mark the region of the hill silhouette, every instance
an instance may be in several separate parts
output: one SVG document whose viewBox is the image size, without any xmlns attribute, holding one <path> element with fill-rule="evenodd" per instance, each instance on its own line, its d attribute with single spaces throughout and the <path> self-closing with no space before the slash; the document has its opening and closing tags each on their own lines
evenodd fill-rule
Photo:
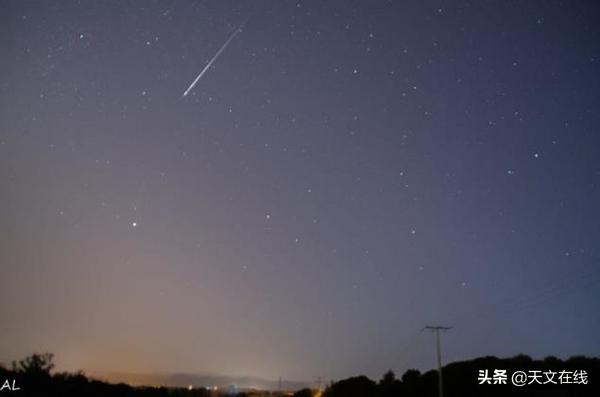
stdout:
<svg viewBox="0 0 600 397">
<path fill-rule="evenodd" d="M 189 385 L 208 385 L 212 386 L 216 385 L 220 388 L 226 388 L 232 384 L 241 389 L 277 390 L 280 383 L 276 380 L 271 380 L 258 377 L 246 376 L 234 376 L 188 373 L 141 373 L 113 372 L 99 372 L 91 374 L 91 377 L 107 381 L 111 383 L 123 383 L 133 385 L 161 385 L 169 387 L 186 387 Z M 309 385 L 304 382 L 299 382 L 287 380 L 282 380 L 281 385 L 282 389 L 287 390 L 297 390 Z"/>
</svg>

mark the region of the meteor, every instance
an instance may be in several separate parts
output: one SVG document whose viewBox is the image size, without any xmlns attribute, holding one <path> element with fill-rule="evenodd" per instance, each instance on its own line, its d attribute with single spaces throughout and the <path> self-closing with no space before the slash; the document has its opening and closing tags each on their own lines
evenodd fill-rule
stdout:
<svg viewBox="0 0 600 397">
<path fill-rule="evenodd" d="M 210 61 L 206 65 L 189 86 L 183 94 L 183 97 L 187 96 L 188 94 L 216 60 L 219 56 L 226 48 L 229 44 L 242 29 L 246 22 L 245 20 L 230 36 L 224 44 L 220 48 Z"/>
</svg>

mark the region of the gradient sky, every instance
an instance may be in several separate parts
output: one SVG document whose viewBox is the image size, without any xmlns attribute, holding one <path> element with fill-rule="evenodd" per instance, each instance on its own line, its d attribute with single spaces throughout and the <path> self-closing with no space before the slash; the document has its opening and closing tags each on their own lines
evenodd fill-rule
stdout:
<svg viewBox="0 0 600 397">
<path fill-rule="evenodd" d="M 386 369 L 431 368 L 435 363 L 433 336 L 423 325 L 454 325 L 443 337 L 444 362 L 483 355 L 600 355 L 600 7 L 595 1 L 419 1 L 353 1 L 112 1 L 0 1 L 0 362 L 7 363 L 35 351 L 54 351 L 59 369 L 147 372 L 178 371 L 252 375 L 309 381 L 363 374 L 378 378 Z M 181 94 L 246 17 L 248 22 L 186 97 Z"/>
</svg>

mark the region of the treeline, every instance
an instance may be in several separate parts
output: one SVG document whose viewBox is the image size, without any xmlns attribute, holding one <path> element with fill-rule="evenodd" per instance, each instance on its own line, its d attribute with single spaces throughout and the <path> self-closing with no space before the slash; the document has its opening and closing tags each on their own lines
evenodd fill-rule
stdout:
<svg viewBox="0 0 600 397">
<path fill-rule="evenodd" d="M 533 360 L 527 356 L 521 355 L 512 358 L 504 359 L 488 357 L 448 364 L 443 369 L 444 397 L 500 397 L 509 396 L 600 397 L 600 358 L 573 357 L 565 361 L 552 357 L 541 360 Z M 11 369 L 0 366 L 0 396 L 40 397 L 53 397 L 214 397 L 231 394 L 198 388 L 136 387 L 124 384 L 113 384 L 89 378 L 82 373 L 53 373 L 52 353 L 34 355 L 13 363 Z M 438 397 L 438 371 L 422 373 L 411 368 L 398 379 L 391 370 L 376 382 L 362 375 L 331 383 L 322 393 L 315 390 L 303 389 L 293 394 L 297 397 Z M 512 385 L 511 375 L 516 371 L 530 374 L 531 383 L 519 387 Z M 282 396 L 286 394 L 274 392 L 239 392 L 237 397 Z"/>
<path fill-rule="evenodd" d="M 124 384 L 113 384 L 88 378 L 84 373 L 51 373 L 54 367 L 52 353 L 35 354 L 17 362 L 13 362 L 11 369 L 0 367 L 0 396 L 23 397 L 150 397 L 205 397 L 212 396 L 209 391 L 202 389 L 189 390 L 185 389 L 158 387 L 135 387 Z"/>
<path fill-rule="evenodd" d="M 82 372 L 70 373 L 66 372 L 54 373 L 53 354 L 49 353 L 34 354 L 22 360 L 13 362 L 10 369 L 0 365 L 0 396 L 23 397 L 220 397 L 225 396 L 248 397 L 283 397 L 289 394 L 267 391 L 255 391 L 233 392 L 229 390 L 209 390 L 203 387 L 186 388 L 170 387 L 133 386 L 122 383 L 115 384 L 89 378 Z"/>
<path fill-rule="evenodd" d="M 551 356 L 541 360 L 534 360 L 524 354 L 512 358 L 502 359 L 494 357 L 486 357 L 460 362 L 451 363 L 442 368 L 444 397 L 502 397 L 509 396 L 596 397 L 600 396 L 600 358 L 574 357 L 564 361 Z M 422 374 L 416 369 L 407 370 L 399 380 L 391 370 L 384 375 L 382 379 L 376 382 L 364 376 L 359 376 L 332 383 L 326 389 L 321 397 L 435 397 L 439 396 L 438 385 L 438 372 L 433 370 Z M 511 377 L 517 370 L 528 375 L 523 386 L 513 386 Z"/>
</svg>

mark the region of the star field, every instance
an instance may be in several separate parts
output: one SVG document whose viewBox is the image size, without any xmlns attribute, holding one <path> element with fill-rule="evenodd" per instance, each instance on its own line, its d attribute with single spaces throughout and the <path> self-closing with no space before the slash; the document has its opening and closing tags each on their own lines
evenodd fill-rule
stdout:
<svg viewBox="0 0 600 397">
<path fill-rule="evenodd" d="M 0 4 L 0 254 L 0 363 L 37 351 L 54 351 L 59 368 L 139 372 L 204 372 L 305 380 L 365 374 L 377 378 L 387 369 L 430 368 L 435 365 L 432 335 L 418 332 L 428 323 L 454 326 L 444 337 L 444 361 L 522 353 L 538 356 L 600 355 L 598 305 L 600 298 L 600 140 L 599 7 L 593 2 L 530 1 L 523 3 L 457 1 L 209 2 L 182 1 L 64 2 L 7 1 Z M 185 98 L 181 95 L 244 20 L 248 20 Z"/>
</svg>

